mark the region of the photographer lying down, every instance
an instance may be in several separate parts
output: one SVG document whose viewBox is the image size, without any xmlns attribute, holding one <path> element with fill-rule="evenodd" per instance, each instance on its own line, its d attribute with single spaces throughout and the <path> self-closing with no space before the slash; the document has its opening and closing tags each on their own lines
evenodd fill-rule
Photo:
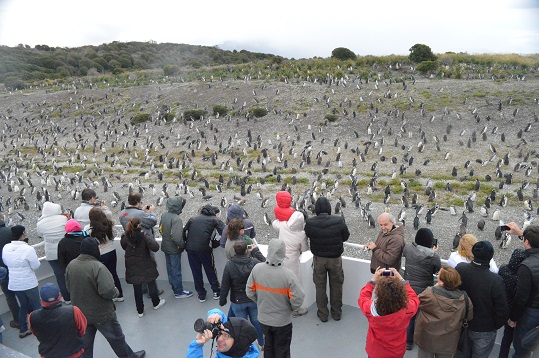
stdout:
<svg viewBox="0 0 539 358">
<path fill-rule="evenodd" d="M 237 358 L 241 357 L 250 358 L 255 358 L 259 357 L 259 350 L 252 344 L 257 338 L 257 332 L 253 325 L 245 319 L 241 318 L 232 317 L 228 319 L 223 312 L 218 309 L 213 309 L 208 312 L 207 320 L 199 319 L 194 323 L 194 328 L 197 333 L 196 338 L 189 345 L 186 358 L 201 358 L 204 356 L 203 347 L 205 343 L 212 341 L 212 352 L 210 356 L 213 355 L 213 346 L 217 341 L 217 352 L 216 357 L 226 358 L 229 357 Z"/>
</svg>

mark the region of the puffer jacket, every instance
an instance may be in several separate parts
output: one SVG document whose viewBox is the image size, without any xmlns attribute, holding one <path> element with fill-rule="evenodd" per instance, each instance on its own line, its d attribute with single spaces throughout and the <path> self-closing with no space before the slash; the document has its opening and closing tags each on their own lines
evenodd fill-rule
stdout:
<svg viewBox="0 0 539 358">
<path fill-rule="evenodd" d="M 410 243 L 405 245 L 403 252 L 403 257 L 405 257 L 405 266 L 404 279 L 408 280 L 415 293 L 419 294 L 425 290 L 428 286 L 433 286 L 434 282 L 434 274 L 440 270 L 441 266 L 441 260 L 438 254 L 433 249 L 422 246 L 415 243 Z"/>
<path fill-rule="evenodd" d="M 319 197 L 315 204 L 315 217 L 308 218 L 305 227 L 305 233 L 309 239 L 311 252 L 316 256 L 331 258 L 336 258 L 341 256 L 344 250 L 343 242 L 348 240 L 350 233 L 346 224 L 340 216 L 331 215 L 331 206 L 328 199 L 324 197 Z"/>
<path fill-rule="evenodd" d="M 258 316 L 260 323 L 274 327 L 282 327 L 292 322 L 292 311 L 300 308 L 304 300 L 305 295 L 298 278 L 292 271 L 282 265 L 285 255 L 286 250 L 284 242 L 279 239 L 272 239 L 269 244 L 266 262 L 257 264 L 252 270 L 247 282 L 246 293 L 248 298 L 257 303 L 258 309 Z"/>
<path fill-rule="evenodd" d="M 283 240 L 285 242 L 286 250 L 286 256 L 283 262 L 284 266 L 290 269 L 299 277 L 299 258 L 302 252 L 307 251 L 309 248 L 307 237 L 304 230 L 305 223 L 303 214 L 297 210 L 290 217 L 288 221 L 284 221 L 274 220 L 272 224 L 273 228 L 277 230 L 279 235 L 278 238 Z"/>
<path fill-rule="evenodd" d="M 223 272 L 219 302 L 220 306 L 226 305 L 228 293 L 230 290 L 230 302 L 239 304 L 253 301 L 246 296 L 246 284 L 249 276 L 254 266 L 259 263 L 264 262 L 266 259 L 257 247 L 250 252 L 243 255 L 234 255 L 226 264 Z"/>
<path fill-rule="evenodd" d="M 419 347 L 428 352 L 442 354 L 452 354 L 456 352 L 461 329 L 465 316 L 466 310 L 463 291 L 459 290 L 450 291 L 442 286 L 436 286 L 428 288 L 419 295 L 420 302 L 414 334 L 414 341 Z M 470 298 L 468 298 L 468 320 L 473 319 L 473 305 Z"/>
<path fill-rule="evenodd" d="M 37 232 L 38 236 L 44 239 L 46 260 L 50 261 L 58 259 L 57 250 L 58 244 L 65 234 L 65 225 L 68 220 L 67 216 L 63 215 L 60 204 L 56 204 L 51 202 L 45 202 L 42 210 L 42 214 L 37 223 Z"/>
<path fill-rule="evenodd" d="M 160 224 L 162 237 L 161 250 L 166 254 L 174 255 L 179 254 L 184 251 L 178 247 L 184 239 L 183 236 L 183 223 L 179 215 L 181 214 L 186 201 L 180 196 L 168 198 L 166 205 L 168 212 L 162 214 Z"/>
<path fill-rule="evenodd" d="M 9 271 L 9 281 L 8 288 L 12 291 L 23 291 L 34 288 L 38 286 L 38 281 L 34 271 L 40 267 L 40 262 L 37 256 L 35 249 L 27 243 L 23 241 L 13 241 L 10 243 L 5 245 L 2 254 L 2 258 Z"/>
<path fill-rule="evenodd" d="M 216 217 L 215 213 L 211 205 L 206 205 L 201 209 L 201 214 L 188 220 L 183 230 L 184 237 L 186 240 L 186 250 L 188 250 L 211 253 L 213 249 L 210 245 L 210 240 L 215 229 L 221 235 L 224 227 L 224 223 L 220 219 Z"/>
<path fill-rule="evenodd" d="M 159 275 L 156 262 L 150 255 L 150 250 L 154 252 L 159 251 L 159 244 L 147 235 L 141 230 L 137 230 L 133 236 L 129 236 L 124 233 L 121 238 L 120 244 L 125 251 L 125 265 L 126 269 L 125 278 L 127 283 L 132 284 L 141 284 L 150 282 L 156 279 Z"/>
<path fill-rule="evenodd" d="M 287 191 L 279 191 L 276 195 L 277 206 L 274 207 L 274 213 L 277 220 L 283 221 L 287 221 L 290 217 L 296 210 L 291 207 L 292 198 L 291 194 Z"/>
</svg>

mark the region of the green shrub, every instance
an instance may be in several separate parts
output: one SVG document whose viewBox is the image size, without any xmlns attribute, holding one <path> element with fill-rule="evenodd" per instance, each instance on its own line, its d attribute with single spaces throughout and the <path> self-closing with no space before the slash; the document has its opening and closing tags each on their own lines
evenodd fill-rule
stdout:
<svg viewBox="0 0 539 358">
<path fill-rule="evenodd" d="M 131 124 L 134 125 L 142 123 L 150 120 L 151 118 L 149 113 L 140 113 L 136 115 L 131 119 Z"/>
<path fill-rule="evenodd" d="M 178 74 L 179 70 L 179 68 L 178 66 L 169 64 L 170 65 L 166 65 L 163 67 L 164 75 L 169 77 Z"/>
<path fill-rule="evenodd" d="M 187 120 L 199 120 L 208 113 L 205 110 L 201 109 L 194 109 L 192 110 L 186 110 L 184 113 L 184 118 Z"/>
<path fill-rule="evenodd" d="M 114 69 L 112 73 L 115 75 L 119 75 L 125 72 L 125 70 L 121 68 L 117 68 L 119 67 L 115 68 Z"/>
<path fill-rule="evenodd" d="M 227 106 L 221 105 L 215 105 L 213 108 L 213 115 L 217 115 L 218 112 L 220 116 L 225 116 L 228 112 L 229 110 Z"/>
<path fill-rule="evenodd" d="M 263 107 L 255 107 L 251 109 L 250 112 L 254 117 L 258 118 L 266 116 L 268 113 L 267 109 Z"/>
<path fill-rule="evenodd" d="M 333 114 L 327 114 L 325 115 L 325 119 L 326 119 L 330 122 L 335 122 L 338 118 L 338 116 Z"/>
<path fill-rule="evenodd" d="M 416 44 L 409 49 L 410 53 L 409 57 L 410 61 L 415 62 L 431 61 L 435 61 L 437 58 L 432 52 L 431 48 L 429 46 L 422 44 Z"/>
<path fill-rule="evenodd" d="M 331 58 L 335 58 L 341 60 L 353 60 L 357 59 L 355 53 L 348 49 L 343 47 L 338 47 L 340 48 L 335 48 L 332 52 Z"/>
<path fill-rule="evenodd" d="M 436 61 L 424 61 L 417 65 L 416 70 L 422 73 L 423 74 L 431 73 L 431 72 L 435 71 L 438 65 Z"/>
</svg>

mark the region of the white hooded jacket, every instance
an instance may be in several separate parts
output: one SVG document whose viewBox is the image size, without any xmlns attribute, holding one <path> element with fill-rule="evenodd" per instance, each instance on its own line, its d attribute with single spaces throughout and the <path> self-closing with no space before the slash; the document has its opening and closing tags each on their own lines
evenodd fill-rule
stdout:
<svg viewBox="0 0 539 358">
<path fill-rule="evenodd" d="M 38 281 L 34 271 L 40 267 L 40 262 L 34 248 L 23 241 L 13 241 L 10 243 L 5 245 L 2 254 L 2 258 L 9 271 L 9 281 L 8 288 L 12 291 L 25 291 L 38 286 Z"/>
<path fill-rule="evenodd" d="M 64 214 L 62 216 L 61 205 L 50 202 L 45 202 L 42 211 L 42 215 L 37 223 L 37 235 L 45 240 L 45 253 L 47 261 L 58 260 L 58 254 L 57 249 L 59 241 L 65 236 L 65 225 L 68 219 Z"/>
<path fill-rule="evenodd" d="M 283 265 L 293 271 L 299 279 L 300 269 L 299 258 L 302 252 L 307 251 L 309 248 L 307 237 L 304 230 L 304 216 L 301 212 L 297 211 L 291 215 L 288 221 L 284 221 L 274 220 L 272 224 L 273 228 L 277 230 L 279 234 L 278 238 L 284 241 L 286 248 L 286 257 L 284 258 Z"/>
</svg>

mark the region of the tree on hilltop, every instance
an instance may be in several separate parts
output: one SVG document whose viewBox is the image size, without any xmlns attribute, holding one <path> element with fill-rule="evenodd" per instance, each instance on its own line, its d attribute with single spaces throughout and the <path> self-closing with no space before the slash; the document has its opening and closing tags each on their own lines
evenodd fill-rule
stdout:
<svg viewBox="0 0 539 358">
<path fill-rule="evenodd" d="M 342 47 L 338 47 L 340 48 L 335 48 L 332 52 L 332 56 L 330 57 L 335 58 L 341 60 L 355 60 L 356 58 L 356 54 L 350 50 L 346 48 Z"/>
<path fill-rule="evenodd" d="M 430 47 L 426 45 L 422 44 L 416 44 L 409 49 L 410 53 L 409 57 L 410 61 L 418 63 L 420 62 L 427 61 L 435 61 L 438 59 L 437 58 L 433 53 Z"/>
</svg>

